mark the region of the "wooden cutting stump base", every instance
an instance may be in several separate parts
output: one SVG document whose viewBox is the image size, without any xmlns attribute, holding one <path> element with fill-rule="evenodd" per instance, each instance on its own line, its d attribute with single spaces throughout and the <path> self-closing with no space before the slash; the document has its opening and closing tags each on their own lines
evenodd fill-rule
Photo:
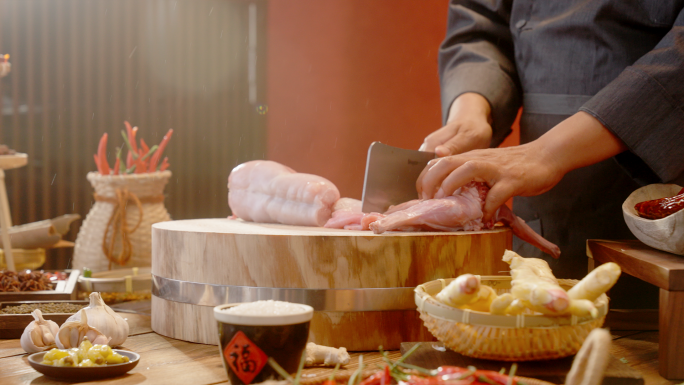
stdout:
<svg viewBox="0 0 684 385">
<path fill-rule="evenodd" d="M 391 232 L 379 235 L 369 232 L 255 223 L 224 219 L 199 219 L 158 223 L 152 226 L 152 270 L 154 285 L 152 301 L 152 328 L 157 333 L 174 338 L 201 343 L 218 344 L 217 329 L 212 306 L 230 302 L 244 302 L 262 299 L 304 298 L 316 309 L 310 330 L 310 341 L 330 346 L 344 346 L 353 351 L 377 350 L 380 344 L 386 349 L 399 349 L 401 341 L 432 341 L 432 337 L 422 325 L 414 306 L 412 288 L 422 283 L 440 278 L 450 278 L 466 273 L 496 276 L 509 267 L 501 259 L 504 251 L 511 248 L 512 234 L 508 228 L 474 232 L 433 232 L 411 233 Z"/>
</svg>

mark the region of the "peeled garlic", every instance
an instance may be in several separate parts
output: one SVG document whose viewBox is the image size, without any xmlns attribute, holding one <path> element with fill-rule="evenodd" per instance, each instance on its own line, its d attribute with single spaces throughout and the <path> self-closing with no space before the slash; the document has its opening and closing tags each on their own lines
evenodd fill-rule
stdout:
<svg viewBox="0 0 684 385">
<path fill-rule="evenodd" d="M 88 316 L 85 309 L 81 309 L 78 314 L 80 315 L 79 320 L 73 321 L 75 320 L 70 321 L 71 317 L 60 327 L 57 334 L 56 343 L 59 348 L 64 349 L 77 348 L 86 336 L 93 344 L 101 344 L 105 345 L 109 343 L 111 338 L 108 337 L 96 328 L 88 324 Z"/>
<path fill-rule="evenodd" d="M 90 294 L 90 302 L 89 306 L 83 309 L 87 314 L 89 325 L 95 328 L 106 336 L 110 338 L 110 346 L 115 347 L 123 344 L 127 337 L 129 330 L 129 326 L 125 319 L 118 315 L 108 306 L 103 301 L 99 293 L 95 292 Z M 79 321 L 81 318 L 80 312 L 68 318 L 66 322 L 73 321 Z M 94 345 L 96 343 L 91 339 Z"/>
<path fill-rule="evenodd" d="M 40 309 L 36 309 L 31 313 L 35 320 L 30 323 L 25 329 L 20 340 L 21 347 L 28 353 L 39 352 L 55 346 L 55 339 L 59 329 L 59 326 L 54 321 L 46 320 L 42 317 L 42 313 Z"/>
</svg>

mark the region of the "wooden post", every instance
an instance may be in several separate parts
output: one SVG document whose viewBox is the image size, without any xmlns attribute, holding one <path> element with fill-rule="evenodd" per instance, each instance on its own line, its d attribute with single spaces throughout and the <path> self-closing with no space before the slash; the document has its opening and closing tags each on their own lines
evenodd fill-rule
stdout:
<svg viewBox="0 0 684 385">
<path fill-rule="evenodd" d="M 659 327 L 660 331 L 659 338 L 659 372 L 662 377 L 669 379 L 684 379 L 684 327 L 684 291 L 668 291 L 660 288 L 659 313 Z"/>
<path fill-rule="evenodd" d="M 9 230 L 11 226 L 11 219 L 5 182 L 5 175 L 4 170 L 0 168 L 0 229 L 2 236 L 3 248 L 7 269 L 11 271 L 16 271 L 15 265 L 12 253 L 11 242 L 9 234 Z"/>
</svg>

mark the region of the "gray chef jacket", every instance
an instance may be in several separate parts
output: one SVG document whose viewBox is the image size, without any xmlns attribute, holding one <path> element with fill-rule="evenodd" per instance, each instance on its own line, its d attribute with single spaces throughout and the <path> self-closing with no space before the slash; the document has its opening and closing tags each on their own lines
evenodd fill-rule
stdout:
<svg viewBox="0 0 684 385">
<path fill-rule="evenodd" d="M 562 257 L 556 261 L 548 259 L 557 277 L 577 278 L 587 274 L 586 239 L 618 239 L 633 238 L 622 218 L 621 203 L 639 184 L 678 181 L 684 178 L 684 0 L 545 0 L 452 0 L 449 7 L 447 35 L 440 48 L 439 67 L 444 121 L 454 98 L 466 92 L 480 93 L 492 106 L 493 146 L 497 146 L 507 136 L 521 104 L 524 110 L 521 120 L 521 143 L 532 141 L 569 116 L 580 110 L 591 114 L 626 144 L 629 150 L 612 159 L 568 173 L 558 185 L 548 192 L 536 197 L 518 197 L 514 199 L 514 211 L 551 241 L 561 246 Z M 516 249 L 526 257 L 544 257 L 539 251 L 516 242 Z"/>
</svg>

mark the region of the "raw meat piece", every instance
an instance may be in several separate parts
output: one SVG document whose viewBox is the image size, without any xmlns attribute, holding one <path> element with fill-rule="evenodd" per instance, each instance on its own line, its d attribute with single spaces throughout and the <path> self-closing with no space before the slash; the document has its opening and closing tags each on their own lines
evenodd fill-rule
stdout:
<svg viewBox="0 0 684 385">
<path fill-rule="evenodd" d="M 356 229 L 361 230 L 361 220 L 364 216 L 364 213 L 360 212 L 356 212 L 341 210 L 332 212 L 332 216 L 326 223 L 324 227 L 328 228 L 347 229 Z M 348 226 L 353 226 L 353 228 L 348 228 Z"/>
<path fill-rule="evenodd" d="M 336 202 L 333 207 L 333 212 L 340 211 L 362 213 L 362 201 L 356 199 L 343 197 Z"/>
<path fill-rule="evenodd" d="M 354 230 L 361 230 L 360 222 L 364 215 L 361 209 L 363 203 L 359 200 L 351 198 L 341 198 L 334 204 L 332 216 L 323 227 L 332 228 Z"/>
<path fill-rule="evenodd" d="M 363 218 L 361 220 L 361 226 L 363 230 L 370 230 L 370 224 L 379 220 L 385 217 L 385 215 L 380 213 L 372 212 L 374 213 L 365 214 Z"/>
<path fill-rule="evenodd" d="M 340 198 L 339 191 L 333 183 L 322 177 L 310 174 L 298 173 L 288 167 L 273 161 L 258 160 L 244 163 L 234 168 L 229 176 L 228 183 L 229 192 L 228 197 L 229 205 L 233 213 L 243 220 L 266 223 L 278 223 L 305 226 L 323 226 L 331 217 L 333 206 Z"/>
<path fill-rule="evenodd" d="M 377 234 L 392 230 L 420 229 L 425 230 L 452 231 L 492 229 L 496 222 L 501 222 L 510 226 L 515 234 L 520 238 L 556 258 L 561 254 L 559 248 L 536 233 L 521 219 L 513 214 L 507 206 L 503 206 L 498 210 L 495 219 L 488 223 L 482 223 L 484 200 L 489 189 L 484 183 L 472 182 L 455 191 L 452 196 L 439 199 L 413 200 L 389 209 L 390 214 L 370 224 L 370 229 Z M 405 209 L 395 211 L 401 208 Z"/>
<path fill-rule="evenodd" d="M 427 230 L 450 231 L 473 230 L 481 230 L 485 227 L 481 219 L 483 214 L 482 206 L 487 193 L 472 182 L 455 191 L 453 195 L 442 199 L 413 200 L 390 208 L 384 218 L 370 224 L 370 228 L 377 234 L 407 226 L 417 226 Z"/>
</svg>

